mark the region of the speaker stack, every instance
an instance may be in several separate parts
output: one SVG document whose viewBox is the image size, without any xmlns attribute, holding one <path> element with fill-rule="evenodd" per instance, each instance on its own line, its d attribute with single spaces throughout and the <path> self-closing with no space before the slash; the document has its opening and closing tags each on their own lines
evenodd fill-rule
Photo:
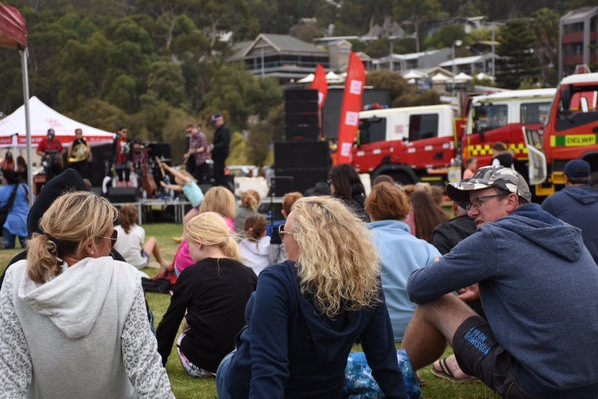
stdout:
<svg viewBox="0 0 598 399">
<path fill-rule="evenodd" d="M 287 141 L 316 141 L 320 135 L 318 97 L 318 91 L 311 89 L 288 89 L 284 91 L 285 107 L 285 132 Z"/>
<path fill-rule="evenodd" d="M 308 188 L 312 187 L 318 182 L 326 181 L 331 166 L 331 162 L 329 146 L 327 141 L 286 141 L 286 142 L 274 142 L 275 170 L 275 174 L 273 191 L 275 196 L 282 196 L 288 192 L 293 191 L 297 191 L 304 193 Z"/>
<path fill-rule="evenodd" d="M 110 187 L 108 191 L 108 197 L 111 203 L 136 203 L 138 200 L 138 192 L 137 188 L 133 187 Z"/>
</svg>

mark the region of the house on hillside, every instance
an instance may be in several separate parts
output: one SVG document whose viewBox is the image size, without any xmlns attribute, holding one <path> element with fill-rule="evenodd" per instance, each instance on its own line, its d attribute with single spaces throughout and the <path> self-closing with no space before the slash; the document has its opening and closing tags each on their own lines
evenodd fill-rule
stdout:
<svg viewBox="0 0 598 399">
<path fill-rule="evenodd" d="M 387 70 L 404 73 L 413 69 L 422 69 L 435 67 L 450 58 L 453 55 L 451 49 L 440 49 L 438 50 L 434 50 L 405 54 L 394 54 L 374 60 L 372 60 L 372 70 Z"/>
<path fill-rule="evenodd" d="M 584 64 L 598 66 L 598 6 L 580 8 L 569 12 L 560 18 L 559 41 L 560 45 L 559 54 L 559 79 L 574 72 L 575 66 L 579 64 Z"/>
<path fill-rule="evenodd" d="M 302 78 L 316 69 L 317 65 L 321 64 L 328 69 L 329 63 L 329 53 L 310 43 L 305 42 L 288 35 L 262 33 L 253 41 L 235 45 L 236 51 L 227 61 L 232 62 L 244 62 L 249 72 L 257 76 L 278 78 L 281 83 L 286 83 Z"/>
<path fill-rule="evenodd" d="M 472 76 L 479 73 L 483 73 L 488 74 L 493 70 L 491 65 L 494 55 L 490 53 L 466 57 L 461 57 L 453 59 L 440 63 L 439 66 L 452 71 L 456 74 L 460 73 L 464 73 Z"/>
</svg>

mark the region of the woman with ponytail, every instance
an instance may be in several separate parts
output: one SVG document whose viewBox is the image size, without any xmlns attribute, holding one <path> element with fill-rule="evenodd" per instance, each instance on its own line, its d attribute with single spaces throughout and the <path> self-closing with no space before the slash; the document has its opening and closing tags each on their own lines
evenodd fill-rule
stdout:
<svg viewBox="0 0 598 399">
<path fill-rule="evenodd" d="M 118 212 L 107 200 L 92 193 L 79 191 L 66 194 L 58 198 L 42 216 L 39 226 L 42 234 L 35 234 L 29 242 L 27 257 L 8 268 L 0 294 L 0 370 L 0 391 L 12 397 L 47 398 L 55 397 L 116 398 L 159 397 L 173 398 L 165 368 L 161 366 L 156 343 L 147 318 L 142 287 L 137 270 L 129 264 L 117 261 L 109 256 L 116 237 L 113 224 Z"/>
<path fill-rule="evenodd" d="M 196 378 L 213 377 L 222 358 L 233 349 L 235 336 L 245 324 L 244 312 L 246 304 L 257 283 L 257 277 L 251 269 L 242 264 L 238 243 L 225 218 L 216 212 L 202 212 L 185 224 L 185 236 L 188 242 L 190 255 L 197 264 L 182 271 L 173 292 L 170 305 L 157 329 L 158 349 L 165 366 L 182 319 L 186 317 L 187 325 L 177 341 L 177 350 L 183 366 L 190 375 Z"/>
</svg>

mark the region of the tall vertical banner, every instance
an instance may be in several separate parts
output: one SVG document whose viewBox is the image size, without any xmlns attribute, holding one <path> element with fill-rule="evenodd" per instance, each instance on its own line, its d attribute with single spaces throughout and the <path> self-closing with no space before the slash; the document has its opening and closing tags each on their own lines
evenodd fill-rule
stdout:
<svg viewBox="0 0 598 399">
<path fill-rule="evenodd" d="M 317 67 L 313 81 L 310 88 L 318 91 L 318 100 L 319 120 L 320 136 L 323 136 L 322 127 L 323 129 L 323 110 L 328 93 L 328 86 L 325 69 L 320 63 Z"/>
<path fill-rule="evenodd" d="M 338 146 L 335 164 L 351 163 L 351 149 L 357 135 L 359 124 L 359 115 L 362 105 L 362 101 L 365 84 L 365 67 L 359 58 L 353 51 L 350 56 L 349 67 L 344 92 L 343 103 L 340 121 L 338 139 Z"/>
</svg>

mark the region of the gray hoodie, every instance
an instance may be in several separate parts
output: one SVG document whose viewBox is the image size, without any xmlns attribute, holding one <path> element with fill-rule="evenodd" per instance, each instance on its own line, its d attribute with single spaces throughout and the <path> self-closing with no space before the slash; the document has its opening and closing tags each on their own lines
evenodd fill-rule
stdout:
<svg viewBox="0 0 598 399">
<path fill-rule="evenodd" d="M 63 264 L 62 274 L 43 284 L 34 283 L 27 276 L 27 260 L 19 261 L 8 270 L 0 294 L 0 392 L 14 398 L 173 398 L 169 381 L 160 359 L 155 338 L 151 332 L 146 313 L 142 290 L 137 270 L 124 262 L 115 261 L 110 257 L 84 259 L 71 267 Z"/>
</svg>

